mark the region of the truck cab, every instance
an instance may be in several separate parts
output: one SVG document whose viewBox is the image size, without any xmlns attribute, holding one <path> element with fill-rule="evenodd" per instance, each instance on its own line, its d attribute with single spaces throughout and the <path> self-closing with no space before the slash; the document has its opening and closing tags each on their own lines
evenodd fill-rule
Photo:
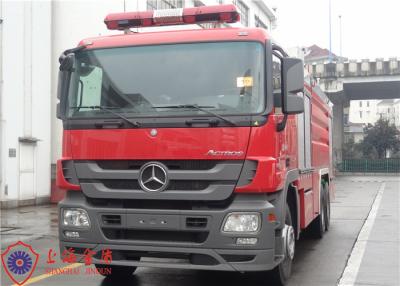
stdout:
<svg viewBox="0 0 400 286">
<path fill-rule="evenodd" d="M 275 44 L 265 30 L 258 28 L 219 28 L 132 33 L 129 28 L 201 23 L 205 22 L 230 23 L 240 20 L 234 5 L 215 6 L 144 12 L 109 14 L 105 20 L 107 28 L 126 32 L 117 35 L 84 39 L 77 47 L 65 51 L 60 57 L 57 115 L 63 122 L 63 144 L 62 157 L 57 163 L 57 185 L 66 191 L 65 199 L 59 204 L 59 234 L 61 251 L 72 250 L 79 256 L 88 249 L 94 253 L 93 260 L 98 269 L 110 267 L 109 276 L 122 277 L 132 275 L 137 266 L 248 272 L 265 270 L 277 284 L 284 284 L 289 277 L 295 252 L 295 242 L 301 231 L 308 227 L 321 237 L 329 225 L 329 208 L 331 184 L 329 124 L 331 116 L 327 99 L 317 94 L 314 85 L 304 82 L 303 61 L 288 56 L 282 48 Z M 112 251 L 112 261 L 108 266 L 101 261 L 101 254 L 105 249 Z M 314 121 L 323 130 L 313 129 Z"/>
</svg>

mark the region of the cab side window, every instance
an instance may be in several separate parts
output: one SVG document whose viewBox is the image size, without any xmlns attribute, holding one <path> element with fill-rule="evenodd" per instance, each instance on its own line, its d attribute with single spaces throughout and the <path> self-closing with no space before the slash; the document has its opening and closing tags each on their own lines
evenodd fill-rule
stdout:
<svg viewBox="0 0 400 286">
<path fill-rule="evenodd" d="M 282 93 L 281 80 L 281 60 L 277 56 L 273 55 L 273 64 L 272 68 L 273 82 L 272 80 L 273 88 L 274 104 L 277 113 L 281 113 L 282 102 L 281 91 Z"/>
</svg>

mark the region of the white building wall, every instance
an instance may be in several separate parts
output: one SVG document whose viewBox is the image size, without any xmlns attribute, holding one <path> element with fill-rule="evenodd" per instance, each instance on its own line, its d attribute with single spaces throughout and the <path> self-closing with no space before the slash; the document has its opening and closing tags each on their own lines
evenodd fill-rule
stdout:
<svg viewBox="0 0 400 286">
<path fill-rule="evenodd" d="M 0 1 L 3 22 L 1 24 L 2 32 L 0 40 L 2 44 L 2 74 L 1 95 L 2 99 L 1 106 L 1 169 L 0 198 L 2 206 L 6 205 L 11 206 L 16 205 L 17 200 L 29 202 L 47 200 L 50 194 L 50 113 L 51 103 L 50 84 L 51 80 L 50 71 L 51 35 L 51 2 L 42 1 L 38 2 L 20 1 Z M 20 138 L 36 138 L 40 140 L 35 143 L 22 143 Z"/>
<path fill-rule="evenodd" d="M 273 17 L 273 18 L 268 17 L 262 7 L 266 7 L 270 11 L 268 12 L 274 14 L 273 10 L 272 12 L 272 7 L 268 7 L 265 4 L 265 0 L 263 5 L 263 1 L 255 0 L 253 0 L 250 5 L 250 26 L 255 26 L 255 16 L 259 17 L 261 21 L 267 25 L 267 29 L 270 33 L 271 32 L 275 29 L 276 24 L 276 20 L 275 15 Z"/>
<path fill-rule="evenodd" d="M 3 182 L 5 177 L 5 169 L 3 166 L 5 165 L 3 161 L 6 157 L 5 150 L 6 149 L 2 147 L 5 146 L 5 138 L 4 129 L 5 127 L 4 112 L 3 87 L 3 42 L 3 27 L 2 23 L 3 19 L 3 5 L 2 0 L 0 0 L 0 22 L 1 20 L 0 27 L 0 202 L 4 195 L 4 186 Z"/>
<path fill-rule="evenodd" d="M 385 102 L 381 102 L 378 104 L 377 113 L 378 118 L 381 118 L 385 120 L 388 120 L 390 124 L 396 124 L 396 116 L 397 118 L 396 110 L 396 106 L 395 102 L 391 102 L 389 103 Z"/>
<path fill-rule="evenodd" d="M 354 123 L 374 124 L 378 119 L 378 104 L 381 100 L 354 100 L 350 102 L 349 115 L 349 122 Z"/>
</svg>

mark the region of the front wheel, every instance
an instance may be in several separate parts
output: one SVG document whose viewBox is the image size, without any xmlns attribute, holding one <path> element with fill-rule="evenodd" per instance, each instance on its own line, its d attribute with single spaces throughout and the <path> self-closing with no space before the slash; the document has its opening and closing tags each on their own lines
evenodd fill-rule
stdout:
<svg viewBox="0 0 400 286">
<path fill-rule="evenodd" d="M 269 271 L 270 277 L 274 283 L 271 285 L 285 285 L 291 274 L 292 266 L 293 261 L 295 252 L 295 233 L 293 225 L 292 217 L 290 209 L 288 203 L 286 206 L 285 222 L 285 226 L 282 230 L 284 238 L 284 258 L 282 262 L 277 266 L 273 270 Z"/>
</svg>

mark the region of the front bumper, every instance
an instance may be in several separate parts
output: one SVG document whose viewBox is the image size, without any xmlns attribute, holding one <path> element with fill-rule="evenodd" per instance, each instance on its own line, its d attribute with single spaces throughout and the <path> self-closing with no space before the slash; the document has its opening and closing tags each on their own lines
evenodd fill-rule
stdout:
<svg viewBox="0 0 400 286">
<path fill-rule="evenodd" d="M 108 249 L 112 251 L 112 264 L 117 265 L 210 270 L 239 271 L 241 272 L 270 270 L 280 263 L 282 256 L 276 251 L 282 243 L 276 227 L 276 223 L 267 220 L 269 214 L 275 212 L 274 206 L 262 195 L 237 195 L 227 208 L 219 209 L 178 210 L 168 209 L 153 209 L 145 208 L 135 209 L 104 207 L 94 206 L 88 203 L 84 195 L 80 192 L 71 191 L 59 205 L 60 223 L 62 208 L 82 208 L 88 212 L 91 223 L 90 229 L 82 229 L 60 225 L 59 232 L 61 253 L 66 249 L 73 248 L 79 259 L 83 259 L 82 253 L 88 248 L 95 252 L 92 262 L 98 264 L 105 264 L 102 260 L 102 251 Z M 261 228 L 257 233 L 249 234 L 234 234 L 221 232 L 223 222 L 227 214 L 232 212 L 258 212 L 261 216 Z M 239 237 L 255 237 L 259 241 L 254 245 L 237 245 L 235 240 Z M 64 231 L 78 231 L 81 237 L 73 239 L 65 237 Z M 105 217 L 110 218 L 117 219 L 118 224 L 109 224 Z"/>
</svg>

